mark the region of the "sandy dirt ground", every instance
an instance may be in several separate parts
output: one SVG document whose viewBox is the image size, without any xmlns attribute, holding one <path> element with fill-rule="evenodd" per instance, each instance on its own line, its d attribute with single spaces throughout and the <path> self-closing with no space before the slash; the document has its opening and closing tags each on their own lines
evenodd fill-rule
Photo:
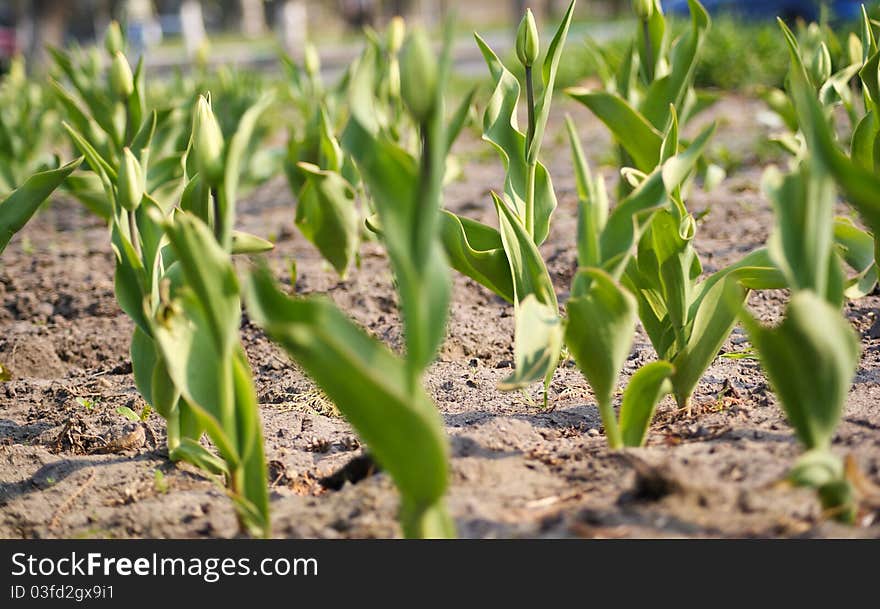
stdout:
<svg viewBox="0 0 880 609">
<path fill-rule="evenodd" d="M 467 278 L 456 276 L 448 339 L 425 381 L 444 417 L 451 444 L 451 485 L 448 502 L 462 537 L 880 537 L 880 507 L 867 502 L 855 527 L 845 527 L 825 519 L 813 493 L 778 483 L 801 451 L 754 358 L 721 357 L 708 369 L 696 393 L 690 418 L 666 400 L 660 405 L 645 448 L 617 453 L 607 450 L 599 415 L 586 381 L 570 361 L 561 366 L 551 385 L 549 409 L 542 409 L 539 392 L 500 393 L 495 386 L 511 371 L 513 308 Z M 194 468 L 167 461 L 162 420 L 153 414 L 142 428 L 115 412 L 120 405 L 140 412 L 143 404 L 134 386 L 128 354 L 132 324 L 117 306 L 113 292 L 113 261 L 106 228 L 62 196 L 19 235 L 0 261 L 0 361 L 13 377 L 0 385 L 0 537 L 231 537 L 238 534 L 233 508 L 220 488 Z M 399 537 L 396 492 L 387 476 L 364 464 L 364 450 L 353 431 L 289 359 L 245 318 L 241 331 L 256 378 L 266 441 L 274 537 Z M 277 249 L 267 256 L 279 279 L 299 294 L 325 293 L 370 332 L 396 349 L 401 347 L 401 327 L 386 255 L 376 242 L 363 245 L 361 267 L 342 282 L 294 227 L 294 201 L 282 177 L 259 188 L 239 204 L 241 228 L 276 239 Z M 707 211 L 695 239 L 707 273 L 736 260 L 765 242 L 773 219 L 759 188 L 767 130 L 759 121 L 763 107 L 748 99 L 728 97 L 699 120 L 718 120 L 713 150 L 734 167 L 725 183 L 711 194 L 696 192 L 688 202 L 693 212 Z M 880 486 L 880 297 L 875 295 L 847 304 L 846 313 L 863 338 L 863 356 L 834 445 L 836 453 L 852 456 L 869 483 Z M 576 196 L 567 147 L 557 120 L 549 131 L 546 156 L 561 202 L 543 252 L 563 304 L 575 269 Z M 495 224 L 488 191 L 502 188 L 503 169 L 485 145 L 471 134 L 459 151 L 468 168 L 466 177 L 447 188 L 447 207 L 459 213 Z M 584 145 L 596 166 L 611 158 L 607 133 L 587 112 L 567 103 L 560 108 L 575 115 Z M 750 307 L 767 322 L 777 320 L 787 298 L 784 291 L 752 294 Z M 656 355 L 641 330 L 620 383 Z M 748 350 L 747 337 L 738 327 L 724 348 L 724 355 Z M 290 286 L 289 261 L 296 260 L 299 280 Z M 614 168 L 602 167 L 610 181 Z"/>
</svg>

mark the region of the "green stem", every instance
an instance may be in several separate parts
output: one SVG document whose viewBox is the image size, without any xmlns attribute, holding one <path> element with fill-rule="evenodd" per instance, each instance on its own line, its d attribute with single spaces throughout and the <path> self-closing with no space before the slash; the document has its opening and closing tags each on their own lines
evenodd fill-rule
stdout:
<svg viewBox="0 0 880 609">
<path fill-rule="evenodd" d="M 431 194 L 432 186 L 431 182 L 432 158 L 431 144 L 429 134 L 429 128 L 423 124 L 419 129 L 421 151 L 420 152 L 419 197 L 417 203 L 419 210 L 413 216 L 413 234 L 417 240 L 415 250 L 420 251 L 419 245 L 422 239 L 429 236 L 424 234 L 426 227 L 424 215 L 424 210 L 431 205 Z M 423 260 L 416 260 L 417 268 L 422 264 Z"/>
<path fill-rule="evenodd" d="M 688 417 L 690 417 L 692 413 L 691 396 L 688 394 L 675 393 L 674 396 L 677 405 L 680 410 L 685 410 Z"/>
<path fill-rule="evenodd" d="M 223 432 L 230 441 L 234 445 L 238 437 L 235 407 L 235 396 L 233 375 L 232 368 L 232 359 L 233 355 L 230 355 L 222 365 L 220 378 L 217 379 L 218 383 L 218 402 L 221 426 Z"/>
<path fill-rule="evenodd" d="M 605 428 L 605 432 L 608 446 L 613 450 L 618 450 L 623 448 L 623 440 L 619 427 L 616 414 L 614 410 L 610 399 L 600 399 L 598 404 L 602 422 Z"/>
<path fill-rule="evenodd" d="M 409 505 L 405 499 L 402 503 L 400 518 L 405 537 L 412 539 L 447 539 L 456 537 L 454 522 L 449 515 L 444 502 L 442 498 L 433 504 L 426 507 L 418 508 Z"/>
<path fill-rule="evenodd" d="M 525 70 L 525 75 L 527 98 L 528 120 L 528 128 L 525 149 L 525 156 L 527 164 L 527 176 L 525 210 L 525 230 L 534 239 L 535 223 L 535 188 L 537 159 L 531 160 L 531 148 L 535 137 L 536 127 L 534 86 L 532 69 L 529 65 Z"/>
<path fill-rule="evenodd" d="M 180 413 L 179 411 L 166 420 L 167 447 L 169 457 L 172 461 L 176 461 L 175 452 L 180 445 Z"/>
<path fill-rule="evenodd" d="M 218 242 L 222 244 L 223 226 L 223 221 L 220 208 L 219 196 L 218 190 L 212 187 L 210 190 L 210 196 L 212 200 L 213 210 L 213 221 L 214 235 Z"/>
<path fill-rule="evenodd" d="M 526 158 L 528 158 L 529 150 L 534 139 L 536 128 L 535 103 L 533 76 L 533 71 L 531 66 L 525 67 L 525 76 L 527 96 L 528 124 L 528 128 L 526 144 Z"/>
<path fill-rule="evenodd" d="M 530 237 L 535 238 L 535 187 L 537 163 L 530 163 L 527 167 L 526 200 L 525 203 L 525 228 Z"/>
<path fill-rule="evenodd" d="M 645 19 L 642 21 L 645 44 L 645 66 L 647 82 L 652 83 L 654 79 L 655 67 L 655 63 L 649 20 Z"/>
</svg>

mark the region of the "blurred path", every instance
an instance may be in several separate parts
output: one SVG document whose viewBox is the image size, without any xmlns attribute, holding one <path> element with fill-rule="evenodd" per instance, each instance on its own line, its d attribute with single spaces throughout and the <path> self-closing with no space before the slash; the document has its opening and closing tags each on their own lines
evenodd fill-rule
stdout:
<svg viewBox="0 0 880 609">
<path fill-rule="evenodd" d="M 218 42 L 212 45 L 209 63 L 214 66 L 225 65 L 255 69 L 272 73 L 280 69 L 278 58 L 278 45 L 269 39 L 252 42 L 243 41 L 227 42 Z M 321 58 L 323 76 L 331 80 L 339 75 L 361 51 L 360 43 L 317 44 Z M 629 29 L 630 24 L 627 20 L 602 23 L 572 24 L 568 45 L 576 45 L 588 36 L 600 44 L 624 35 Z M 485 64 L 472 35 L 460 35 L 454 45 L 453 54 L 457 73 L 466 76 L 478 76 L 484 74 Z M 179 69 L 187 72 L 191 63 L 180 46 L 155 48 L 147 53 L 146 68 L 155 74 L 167 74 Z M 513 49 L 513 34 L 500 31 L 491 31 L 480 34 L 494 50 L 502 57 Z M 553 32 L 549 31 L 543 33 L 547 42 L 551 39 Z"/>
</svg>

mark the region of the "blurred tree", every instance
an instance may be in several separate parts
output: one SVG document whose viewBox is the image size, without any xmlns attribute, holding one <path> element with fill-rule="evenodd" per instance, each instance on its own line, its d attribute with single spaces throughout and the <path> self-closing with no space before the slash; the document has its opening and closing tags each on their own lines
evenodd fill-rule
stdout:
<svg viewBox="0 0 880 609">
<path fill-rule="evenodd" d="M 390 0 L 388 3 L 387 14 L 391 16 L 406 16 L 411 11 L 412 5 L 412 0 Z"/>
<path fill-rule="evenodd" d="M 377 0 L 339 0 L 340 9 L 342 16 L 349 25 L 353 28 L 359 29 L 367 25 L 372 25 L 375 21 L 377 10 Z"/>
<path fill-rule="evenodd" d="M 52 46 L 58 47 L 63 45 L 65 36 L 65 25 L 74 3 L 64 0 L 33 0 L 30 4 L 31 18 L 34 25 L 30 47 L 27 53 L 31 63 L 42 64 L 47 57 L 46 46 Z"/>
<path fill-rule="evenodd" d="M 252 38 L 260 36 L 265 32 L 266 28 L 265 6 L 263 0 L 240 0 L 241 24 L 242 34 Z"/>
</svg>

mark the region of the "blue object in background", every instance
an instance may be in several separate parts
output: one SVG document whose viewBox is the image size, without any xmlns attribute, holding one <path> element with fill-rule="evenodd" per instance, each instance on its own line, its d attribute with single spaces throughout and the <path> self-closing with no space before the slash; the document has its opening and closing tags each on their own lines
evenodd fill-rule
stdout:
<svg viewBox="0 0 880 609">
<path fill-rule="evenodd" d="M 751 19 L 773 19 L 777 17 L 788 19 L 799 17 L 809 20 L 818 21 L 821 3 L 817 0 L 700 0 L 704 7 L 711 13 L 717 13 L 724 12 Z M 829 0 L 827 4 L 833 17 L 837 19 L 857 19 L 861 14 L 861 4 L 871 5 L 871 2 L 864 0 Z M 662 6 L 667 13 L 677 15 L 689 15 L 688 0 L 662 0 Z"/>
</svg>

